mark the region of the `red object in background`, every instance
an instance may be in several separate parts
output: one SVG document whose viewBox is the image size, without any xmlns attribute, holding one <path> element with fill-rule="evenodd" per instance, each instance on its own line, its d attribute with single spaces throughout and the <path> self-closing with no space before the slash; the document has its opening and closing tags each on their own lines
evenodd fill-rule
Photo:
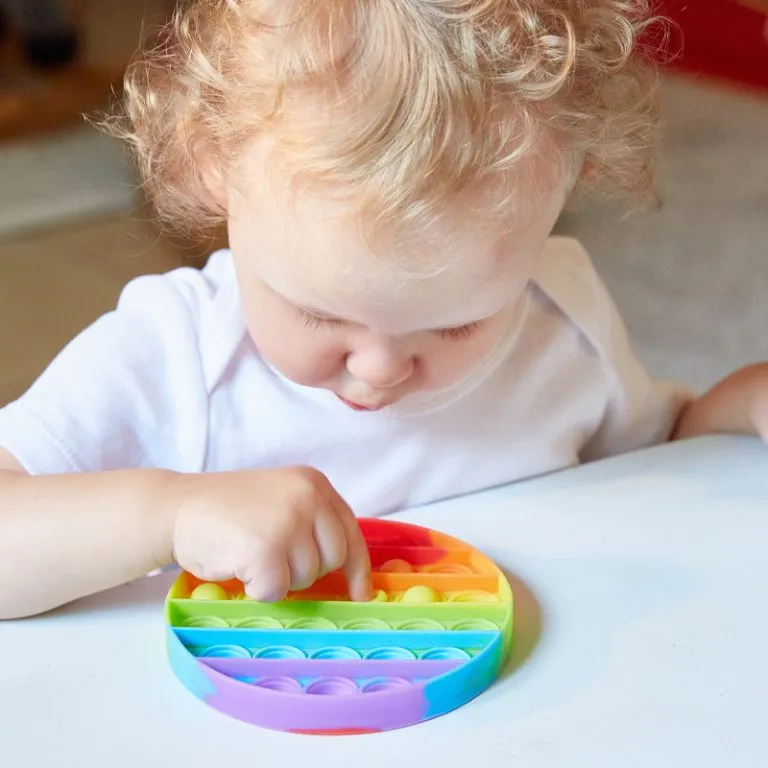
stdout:
<svg viewBox="0 0 768 768">
<path fill-rule="evenodd" d="M 758 2 L 742 4 L 736 0 L 655 0 L 655 12 L 670 19 L 676 27 L 671 30 L 670 41 L 671 60 L 665 60 L 669 66 L 691 73 L 729 81 L 768 92 L 768 3 L 765 10 L 760 10 Z"/>
</svg>

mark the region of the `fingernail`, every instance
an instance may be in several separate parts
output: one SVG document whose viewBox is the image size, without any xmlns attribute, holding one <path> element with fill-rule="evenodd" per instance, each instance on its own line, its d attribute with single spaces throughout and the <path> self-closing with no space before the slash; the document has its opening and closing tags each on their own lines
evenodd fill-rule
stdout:
<svg viewBox="0 0 768 768">
<path fill-rule="evenodd" d="M 369 576 L 361 584 L 359 591 L 359 595 L 358 600 L 361 602 L 367 602 L 372 599 L 374 595 L 372 582 Z"/>
</svg>

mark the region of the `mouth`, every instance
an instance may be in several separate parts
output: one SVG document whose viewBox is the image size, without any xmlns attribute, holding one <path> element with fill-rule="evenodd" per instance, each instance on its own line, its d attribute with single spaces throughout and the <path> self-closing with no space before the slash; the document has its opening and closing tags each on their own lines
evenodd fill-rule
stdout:
<svg viewBox="0 0 768 768">
<path fill-rule="evenodd" d="M 382 404 L 374 406 L 370 406 L 362 405 L 346 399 L 341 396 L 337 394 L 337 398 L 345 405 L 351 409 L 356 411 L 371 412 L 377 411 L 387 406 L 386 404 Z"/>
</svg>

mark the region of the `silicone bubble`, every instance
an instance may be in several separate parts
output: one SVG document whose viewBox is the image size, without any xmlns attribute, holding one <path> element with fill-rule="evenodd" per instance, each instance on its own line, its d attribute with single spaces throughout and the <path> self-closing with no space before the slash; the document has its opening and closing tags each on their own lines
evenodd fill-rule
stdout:
<svg viewBox="0 0 768 768">
<path fill-rule="evenodd" d="M 498 602 L 499 598 L 497 595 L 483 590 L 468 590 L 452 593 L 449 598 L 451 602 Z"/>
<path fill-rule="evenodd" d="M 347 678 L 337 677 L 329 677 L 327 678 L 320 678 L 314 681 L 305 688 L 305 693 L 312 695 L 341 696 L 347 696 L 359 693 L 357 685 L 351 680 Z"/>
<path fill-rule="evenodd" d="M 390 691 L 410 686 L 410 682 L 403 678 L 398 678 L 380 678 L 372 680 L 365 684 L 362 688 L 362 692 L 365 694 Z"/>
<path fill-rule="evenodd" d="M 332 621 L 326 618 L 320 617 L 305 617 L 289 622 L 287 626 L 291 629 L 318 630 L 333 630 L 337 629 L 337 625 Z"/>
<path fill-rule="evenodd" d="M 431 587 L 424 585 L 416 585 L 405 591 L 401 597 L 400 603 L 428 603 L 441 602 L 442 599 L 439 593 Z"/>
<path fill-rule="evenodd" d="M 195 588 L 190 595 L 190 599 L 197 600 L 215 601 L 220 600 L 226 600 L 230 599 L 230 594 L 222 587 L 218 584 L 214 583 L 202 583 Z"/>
<path fill-rule="evenodd" d="M 425 566 L 419 570 L 426 573 L 449 575 L 459 575 L 472 574 L 476 573 L 475 569 L 467 565 L 459 563 L 445 563 L 434 565 Z"/>
<path fill-rule="evenodd" d="M 370 600 L 369 602 L 388 602 L 388 596 L 387 592 L 381 589 L 378 589 Z"/>
<path fill-rule="evenodd" d="M 231 625 L 224 619 L 217 616 L 196 616 L 186 619 L 183 623 L 183 627 L 196 628 L 227 628 Z"/>
<path fill-rule="evenodd" d="M 259 617 L 252 617 L 239 620 L 235 625 L 237 628 L 246 629 L 283 629 L 283 623 L 274 617 L 266 616 L 261 616 Z"/>
<path fill-rule="evenodd" d="M 406 621 L 397 626 L 397 629 L 408 631 L 440 631 L 446 628 L 439 622 L 432 619 L 425 618 L 423 619 L 414 619 Z"/>
<path fill-rule="evenodd" d="M 441 648 L 434 648 L 427 650 L 420 654 L 419 658 L 422 660 L 468 660 L 472 657 L 462 649 L 450 647 L 443 647 Z"/>
<path fill-rule="evenodd" d="M 303 651 L 293 646 L 271 646 L 259 649 L 254 654 L 254 658 L 263 659 L 302 659 L 306 657 Z"/>
<path fill-rule="evenodd" d="M 321 648 L 311 653 L 309 658 L 314 659 L 339 660 L 343 659 L 348 660 L 357 659 L 361 658 L 360 654 L 355 650 L 351 648 L 342 646 L 335 646 Z"/>
<path fill-rule="evenodd" d="M 349 630 L 386 631 L 392 629 L 391 625 L 385 621 L 374 617 L 369 618 L 361 618 L 348 621 L 341 625 L 340 629 Z"/>
<path fill-rule="evenodd" d="M 404 560 L 400 559 L 391 559 L 381 565 L 378 571 L 382 573 L 412 573 L 414 569 L 411 564 Z"/>
<path fill-rule="evenodd" d="M 389 661 L 402 660 L 416 660 L 416 654 L 412 651 L 408 649 L 391 646 L 387 647 L 377 648 L 369 651 L 364 655 L 364 659 L 369 660 L 385 660 Z"/>
<path fill-rule="evenodd" d="M 498 625 L 486 619 L 469 619 L 454 623 L 450 628 L 455 631 L 498 631 L 499 629 Z"/>
<path fill-rule="evenodd" d="M 238 645 L 224 644 L 207 647 L 200 656 L 210 658 L 250 658 L 251 656 L 248 650 Z"/>
<path fill-rule="evenodd" d="M 257 687 L 282 693 L 292 693 L 297 694 L 302 692 L 302 686 L 296 679 L 282 676 L 264 677 L 257 680 L 253 683 Z"/>
</svg>

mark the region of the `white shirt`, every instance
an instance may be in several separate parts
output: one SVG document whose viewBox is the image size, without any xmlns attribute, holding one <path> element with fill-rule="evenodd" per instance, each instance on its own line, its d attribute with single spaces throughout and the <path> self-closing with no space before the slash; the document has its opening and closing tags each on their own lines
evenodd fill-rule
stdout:
<svg viewBox="0 0 768 768">
<path fill-rule="evenodd" d="M 117 309 L 96 321 L 65 348 L 24 396 L 0 411 L 0 443 L 32 474 L 83 472 L 139 467 L 162 467 L 185 473 L 304 464 L 323 471 L 359 516 L 373 516 L 562 469 L 586 461 L 666 441 L 688 393 L 674 385 L 651 381 L 631 350 L 622 320 L 582 247 L 574 239 L 552 238 L 522 301 L 517 320 L 491 356 L 465 380 L 446 391 L 407 398 L 402 404 L 376 412 L 353 412 L 330 392 L 302 387 L 282 377 L 262 359 L 245 328 L 230 252 L 215 252 L 203 270 L 184 268 L 135 280 L 123 290 Z"/>
</svg>

